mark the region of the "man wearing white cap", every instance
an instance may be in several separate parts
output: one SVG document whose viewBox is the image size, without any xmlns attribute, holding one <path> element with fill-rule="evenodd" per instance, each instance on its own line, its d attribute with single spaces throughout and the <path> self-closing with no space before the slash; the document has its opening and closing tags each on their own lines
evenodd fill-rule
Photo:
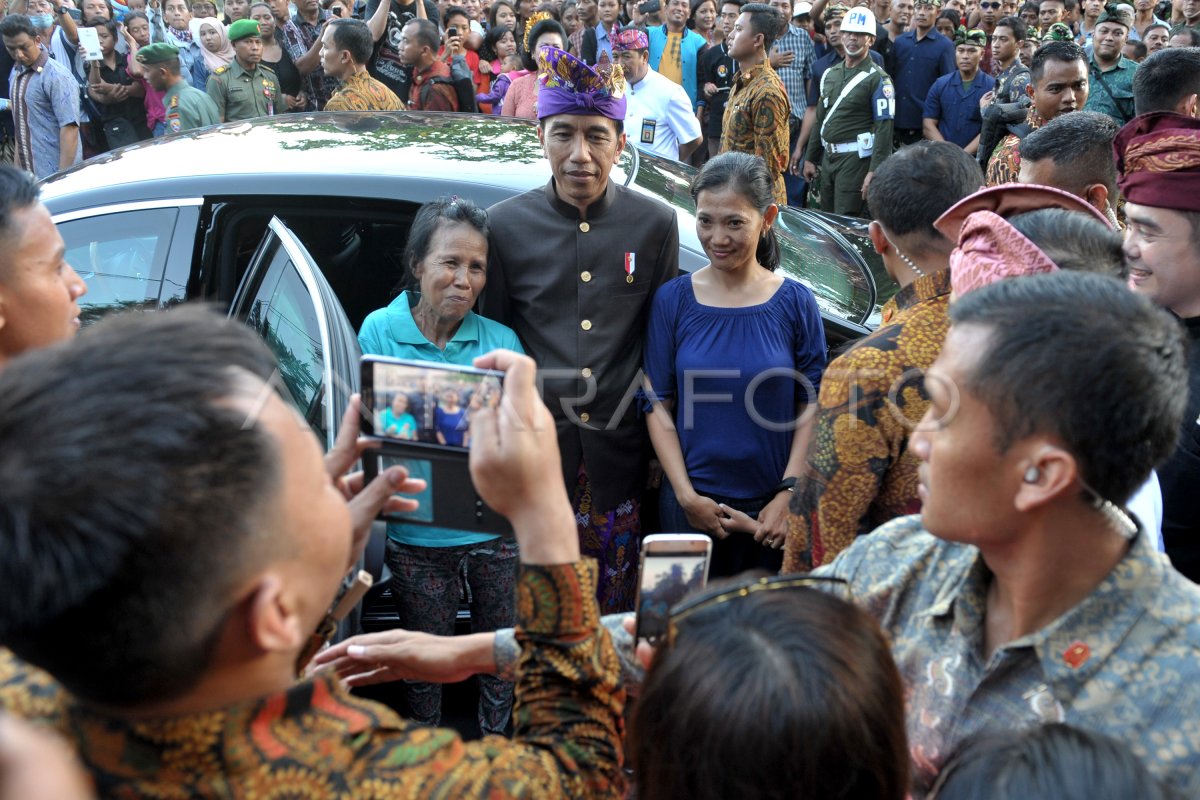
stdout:
<svg viewBox="0 0 1200 800">
<path fill-rule="evenodd" d="M 890 78 L 869 56 L 869 50 L 875 39 L 876 21 L 873 13 L 866 7 L 857 7 L 850 10 L 842 20 L 839 37 L 845 53 L 845 61 L 829 68 L 822 77 L 816 118 L 806 151 L 803 173 L 806 180 L 815 180 L 817 173 L 817 162 L 821 165 L 821 210 L 842 214 L 859 215 L 864 211 L 866 191 L 874 171 L 892 151 L 893 122 L 895 115 L 895 91 Z"/>
</svg>

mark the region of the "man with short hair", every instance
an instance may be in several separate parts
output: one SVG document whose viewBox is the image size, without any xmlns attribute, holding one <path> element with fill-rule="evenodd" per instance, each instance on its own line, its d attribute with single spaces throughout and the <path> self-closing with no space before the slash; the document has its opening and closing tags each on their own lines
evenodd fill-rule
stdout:
<svg viewBox="0 0 1200 800">
<path fill-rule="evenodd" d="M 326 104 L 326 111 L 391 111 L 404 110 L 405 106 L 389 88 L 369 75 L 366 67 L 373 50 L 372 35 L 366 23 L 355 19 L 335 19 L 326 24 L 322 37 L 321 61 L 324 71 L 342 84 Z"/>
<path fill-rule="evenodd" d="M 230 65 L 216 68 L 208 81 L 206 91 L 216 106 L 223 122 L 275 115 L 280 99 L 279 82 L 274 72 L 262 63 L 263 45 L 258 23 L 247 18 L 232 23 L 228 29 L 228 36 L 235 52 L 235 59 Z"/>
<path fill-rule="evenodd" d="M 165 42 L 152 44 L 138 49 L 136 59 L 143 67 L 145 79 L 155 91 L 162 94 L 162 101 L 165 111 L 165 130 L 170 134 L 221 123 L 220 112 L 208 94 L 195 88 L 182 77 L 178 48 Z"/>
<path fill-rule="evenodd" d="M 1147 49 L 1147 56 L 1151 55 L 1167 47 L 1170 37 L 1170 31 L 1169 26 L 1165 23 L 1154 23 L 1149 26 L 1142 35 L 1142 40 Z"/>
<path fill-rule="evenodd" d="M 722 42 L 701 53 L 699 63 L 697 113 L 703 119 L 709 157 L 718 155 L 725 110 L 736 72 L 736 64 L 729 54 L 729 47 L 734 27 L 741 10 L 742 0 L 722 0 L 719 7 L 719 22 L 722 32 Z"/>
<path fill-rule="evenodd" d="M 1110 116 L 1096 112 L 1080 111 L 1058 117 L 1032 132 L 1021 143 L 1021 160 L 1018 182 L 1026 184 L 1035 184 L 1054 187 L 1078 196 L 1107 216 L 1114 229 L 1118 227 L 1113 205 L 1117 198 L 1117 175 L 1112 153 L 1112 144 L 1119 128 Z"/>
<path fill-rule="evenodd" d="M 708 45 L 705 37 L 685 26 L 690 15 L 689 0 L 667 0 L 664 9 L 664 24 L 650 28 L 648 32 L 650 41 L 650 66 L 658 73 L 683 86 L 694 107 L 697 98 L 696 66 L 699 55 Z"/>
<path fill-rule="evenodd" d="M 1050 28 L 1053 24 L 1061 22 L 1065 23 L 1066 6 L 1064 0 L 1040 0 L 1039 6 L 1038 21 L 1039 31 L 1044 35 Z"/>
<path fill-rule="evenodd" d="M 963 740 L 991 728 L 1012 729 L 1058 722 L 1120 738 L 1152 772 L 1185 797 L 1200 795 L 1200 737 L 1190 724 L 1200 697 L 1199 587 L 1177 574 L 1155 550 L 1152 535 L 1120 509 L 1173 447 L 1185 406 L 1186 362 L 1184 337 L 1173 320 L 1108 276 L 1063 271 L 1001 281 L 956 298 L 949 308 L 950 327 L 940 353 L 924 379 L 931 406 L 907 445 L 917 458 L 921 515 L 898 519 L 860 539 L 816 575 L 848 580 L 843 592 L 874 613 L 890 643 L 905 690 L 914 797 L 926 796 L 949 755 Z"/>
<path fill-rule="evenodd" d="M 0 474 L 3 478 L 0 547 L 5 598 L 0 633 L 18 655 L 53 674 L 72 695 L 60 700 L 58 726 L 70 734 L 102 797 L 250 797 L 285 784 L 290 792 L 341 797 L 610 797 L 622 794 L 620 720 L 624 696 L 610 639 L 601 632 L 592 593 L 596 567 L 581 561 L 566 493 L 553 484 L 559 464 L 550 415 L 537 397 L 533 361 L 499 350 L 476 363 L 506 371 L 502 412 L 484 408 L 473 421 L 471 476 L 481 498 L 512 521 L 523 565 L 518 590 L 518 628 L 523 652 L 513 742 L 497 737 L 465 744 L 455 732 L 418 727 L 382 705 L 356 697 L 331 674 L 296 680 L 298 658 L 333 602 L 365 539 L 309 428 L 272 387 L 275 359 L 251 330 L 199 308 L 105 320 L 72 344 L 27 355 L 0 374 Z M 70 387 L 87 396 L 98 413 L 63 425 L 58 390 Z M 375 500 L 422 487 L 395 467 L 394 479 L 376 488 Z M 58 463 L 65 452 L 90 453 L 74 467 Z M 63 576 L 48 593 L 45 575 Z M 32 460 L 56 476 L 40 476 Z M 60 478 L 78 489 L 63 493 Z"/>
<path fill-rule="evenodd" d="M 770 0 L 770 5 L 779 13 L 783 23 L 769 54 L 770 65 L 776 72 L 786 91 L 790 108 L 788 120 L 789 139 L 787 153 L 791 153 L 799 136 L 807 105 L 807 93 L 815 57 L 814 46 L 806 30 L 791 23 L 792 0 Z M 804 205 L 805 183 L 801 177 L 792 175 L 785 166 L 783 171 L 788 205 L 799 206 Z"/>
<path fill-rule="evenodd" d="M 37 186 L 28 174 L 8 165 L 0 165 L 0 372 L 14 358 L 30 350 L 48 346 L 73 337 L 80 327 L 78 299 L 87 293 L 87 287 L 65 259 L 65 245 L 46 208 L 39 202 Z"/>
<path fill-rule="evenodd" d="M 539 53 L 538 134 L 553 175 L 547 184 L 489 208 L 490 224 L 488 282 L 480 304 L 482 314 L 511 327 L 540 368 L 544 395 L 557 425 L 563 479 L 574 502 L 579 538 L 585 555 L 599 560 L 601 576 L 600 604 L 606 613 L 634 608 L 641 524 L 640 507 L 649 455 L 647 431 L 630 393 L 639 391 L 647 319 L 656 289 L 678 274 L 679 242 L 675 210 L 609 179 L 625 147 L 625 83 L 619 65 L 600 73 L 558 48 L 543 47 Z"/>
<path fill-rule="evenodd" d="M 883 24 L 888 33 L 890 39 L 894 41 L 907 31 L 912 20 L 914 9 L 913 0 L 892 0 L 890 8 L 890 18 Z"/>
<path fill-rule="evenodd" d="M 312 30 L 308 25 L 303 30 L 297 21 L 300 17 L 299 12 L 293 17 L 289 0 L 264 0 L 270 8 L 276 23 L 276 35 L 281 45 L 288 53 L 301 77 L 301 93 L 305 100 L 305 107 L 297 111 L 317 111 L 317 84 L 323 80 L 320 74 L 320 36 L 311 36 Z M 318 22 L 322 21 L 320 15 L 328 16 L 328 12 L 314 5 L 313 9 L 318 15 Z M 306 1 L 305 8 L 309 7 Z"/>
<path fill-rule="evenodd" d="M 1140 115 L 1157 111 L 1170 111 L 1187 116 L 1200 116 L 1200 51 L 1190 48 L 1169 48 L 1148 57 L 1139 67 L 1135 74 L 1132 87 L 1136 114 Z"/>
<path fill-rule="evenodd" d="M 1179 48 L 1200 47 L 1200 31 L 1194 28 L 1177 26 L 1172 32 L 1168 44 L 1168 48 Z"/>
<path fill-rule="evenodd" d="M 583 29 L 580 47 L 580 57 L 590 65 L 596 64 L 603 53 L 610 61 L 616 58 L 613 49 L 613 36 L 619 24 L 620 6 L 618 0 L 597 0 L 596 5 L 597 24 Z"/>
<path fill-rule="evenodd" d="M 976 155 L 982 124 L 980 109 L 984 96 L 994 88 L 995 80 L 980 69 L 987 34 L 977 29 L 970 31 L 959 27 L 955 39 L 957 72 L 936 79 L 926 99 L 923 123 L 925 138 L 934 141 L 949 141 L 963 148 L 968 154 Z"/>
<path fill-rule="evenodd" d="M 1091 44 L 1096 23 L 1105 6 L 1105 0 L 1083 0 L 1081 5 L 1082 9 L 1079 31 L 1076 40 L 1080 45 L 1085 47 Z"/>
<path fill-rule="evenodd" d="M 1128 37 L 1128 41 L 1144 41 L 1146 34 L 1151 26 L 1167 26 L 1166 21 L 1159 18 L 1154 12 L 1155 0 L 1133 0 L 1133 7 L 1134 13 Z"/>
<path fill-rule="evenodd" d="M 738 70 L 726 109 L 721 138 L 721 152 L 735 151 L 749 153 L 762 158 L 773 183 L 775 200 L 781 206 L 787 204 L 787 194 L 782 174 L 788 166 L 790 132 L 789 127 L 790 113 L 788 96 L 778 76 L 770 65 L 768 53 L 780 26 L 779 13 L 771 6 L 761 3 L 749 3 L 743 6 L 734 27 L 729 52 L 738 65 Z"/>
<path fill-rule="evenodd" d="M 1020 141 L 1024 136 L 1058 116 L 1078 110 L 1086 104 L 1089 92 L 1086 56 L 1082 48 L 1072 41 L 1051 41 L 1041 46 L 1034 56 L 1030 71 L 1030 83 L 1027 90 L 1033 101 L 1022 129 L 1006 136 L 996 148 L 987 165 L 986 181 L 989 186 L 1016 182 L 1020 167 Z"/>
<path fill-rule="evenodd" d="M 402 62 L 413 67 L 413 78 L 407 105 L 410 110 L 455 112 L 459 110 L 457 93 L 454 87 L 449 65 L 436 57 L 440 43 L 437 27 L 430 21 L 423 19 L 414 19 L 406 24 L 401 32 L 400 51 Z"/>
<path fill-rule="evenodd" d="M 700 124 L 682 87 L 656 73 L 649 67 L 648 38 L 646 32 L 636 28 L 627 28 L 614 34 L 612 45 L 618 63 L 621 67 L 628 82 L 627 105 L 624 127 L 633 137 L 637 147 L 670 159 L 685 161 L 703 140 Z"/>
<path fill-rule="evenodd" d="M 924 105 L 930 89 L 936 80 L 955 71 L 955 44 L 935 30 L 934 25 L 942 0 L 915 0 L 913 27 L 894 41 L 889 72 L 893 77 L 895 92 L 894 143 L 897 148 L 920 140 L 923 136 Z"/>
<path fill-rule="evenodd" d="M 50 58 L 29 18 L 23 15 L 9 15 L 0 21 L 0 38 L 15 64 L 9 79 L 10 107 L 13 113 L 16 142 L 15 153 L 17 165 L 42 179 L 83 159 L 79 131 L 80 109 L 79 86 L 67 67 Z"/>
<path fill-rule="evenodd" d="M 1088 62 L 1089 78 L 1089 97 L 1083 109 L 1108 114 L 1121 126 L 1134 116 L 1133 80 L 1138 64 L 1124 57 L 1123 50 L 1132 22 L 1126 6 L 1110 5 L 1098 18 L 1093 39 L 1093 52 Z"/>
<path fill-rule="evenodd" d="M 858 7 L 850 10 L 842 20 L 838 36 L 845 54 L 844 61 L 829 68 L 821 78 L 820 97 L 812 134 L 809 138 L 802 170 L 807 181 L 815 180 L 820 162 L 820 190 L 821 210 L 840 214 L 859 215 L 863 213 L 868 189 L 873 173 L 891 153 L 893 119 L 895 115 L 895 94 L 890 77 L 868 56 L 876 23 L 869 9 Z"/>
<path fill-rule="evenodd" d="M 1005 17 L 998 22 L 992 36 L 993 55 L 996 63 L 996 84 L 988 103 L 1016 103 L 1027 96 L 1030 72 L 1028 66 L 1022 63 L 1019 57 L 1020 45 L 1026 38 L 1028 32 L 1017 17 Z"/>
<path fill-rule="evenodd" d="M 959 201 L 978 190 L 982 179 L 978 165 L 958 147 L 944 142 L 922 142 L 902 149 L 882 163 L 867 193 L 875 216 L 868 231 L 887 272 L 901 289 L 882 308 L 882 326 L 829 364 L 823 376 L 805 470 L 794 490 L 783 572 L 804 571 L 831 561 L 857 537 L 893 519 L 920 509 L 917 494 L 917 459 L 908 446 L 909 435 L 928 409 L 929 399 L 911 377 L 934 363 L 948 327 L 949 259 L 954 246 L 932 223 Z"/>
<path fill-rule="evenodd" d="M 1001 4 L 1000 0 L 982 0 L 979 4 L 979 16 L 978 29 L 984 31 L 986 44 L 983 51 L 979 69 L 983 72 L 994 77 L 998 71 L 994 53 L 993 36 L 999 20 Z M 968 18 L 972 15 L 968 14 Z"/>
<path fill-rule="evenodd" d="M 599 22 L 598 5 L 596 0 L 578 0 L 577 7 L 582 26 L 569 36 L 570 49 L 576 54 L 582 56 L 582 39 L 586 31 L 590 28 L 594 29 Z"/>
<path fill-rule="evenodd" d="M 1118 185 L 1125 200 L 1126 225 L 1125 252 L 1130 267 L 1129 284 L 1135 292 L 1145 295 L 1180 318 L 1190 340 L 1187 406 L 1174 454 L 1159 471 L 1164 507 L 1163 534 L 1166 551 L 1176 569 L 1195 582 L 1200 580 L 1200 507 L 1194 502 L 1200 486 L 1200 271 L 1200 164 L 1192 152 L 1200 143 L 1200 119 L 1168 112 L 1155 112 L 1138 116 L 1120 131 L 1113 146 L 1117 157 Z"/>
</svg>

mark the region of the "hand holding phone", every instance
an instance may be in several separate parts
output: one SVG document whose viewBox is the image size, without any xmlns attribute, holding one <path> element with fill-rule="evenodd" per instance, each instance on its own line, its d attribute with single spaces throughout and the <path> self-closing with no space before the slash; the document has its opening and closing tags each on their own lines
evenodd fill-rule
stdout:
<svg viewBox="0 0 1200 800">
<path fill-rule="evenodd" d="M 670 609 L 691 593 L 706 586 L 713 540 L 702 534 L 656 534 L 647 537 L 642 541 L 638 585 L 636 642 L 658 646 L 667 636 Z"/>
</svg>

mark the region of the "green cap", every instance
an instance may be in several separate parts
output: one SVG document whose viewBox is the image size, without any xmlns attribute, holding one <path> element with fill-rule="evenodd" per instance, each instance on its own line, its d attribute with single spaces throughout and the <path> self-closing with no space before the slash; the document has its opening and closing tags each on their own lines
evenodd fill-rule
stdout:
<svg viewBox="0 0 1200 800">
<path fill-rule="evenodd" d="M 232 23 L 228 28 L 228 38 L 231 43 L 250 37 L 260 37 L 261 33 L 258 22 L 248 19 L 241 19 Z"/>
<path fill-rule="evenodd" d="M 1096 25 L 1107 22 L 1119 24 L 1128 29 L 1132 28 L 1133 18 L 1133 9 L 1127 5 L 1123 4 L 1109 4 L 1097 18 Z"/>
<path fill-rule="evenodd" d="M 1042 36 L 1040 41 L 1044 43 L 1053 41 L 1062 42 L 1074 42 L 1074 35 L 1069 27 L 1064 23 L 1059 22 L 1051 25 L 1047 31 Z"/>
<path fill-rule="evenodd" d="M 955 33 L 954 42 L 956 46 L 970 45 L 985 48 L 987 43 L 986 33 L 979 29 L 973 29 L 969 31 L 964 27 L 960 26 Z"/>
<path fill-rule="evenodd" d="M 175 46 L 168 43 L 155 43 L 139 48 L 136 58 L 138 62 L 145 64 L 151 64 L 162 63 L 178 57 L 179 49 Z"/>
</svg>

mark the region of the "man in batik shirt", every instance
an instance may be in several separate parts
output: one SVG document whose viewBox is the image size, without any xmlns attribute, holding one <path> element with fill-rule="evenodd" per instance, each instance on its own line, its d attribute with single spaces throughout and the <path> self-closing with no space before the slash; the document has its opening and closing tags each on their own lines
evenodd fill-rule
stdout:
<svg viewBox="0 0 1200 800">
<path fill-rule="evenodd" d="M 870 226 L 870 235 L 887 271 L 901 288 L 883 308 L 883 326 L 830 363 L 823 376 L 805 472 L 794 490 L 783 572 L 799 572 L 830 561 L 857 538 L 893 518 L 918 511 L 917 460 L 908 447 L 908 437 L 929 406 L 919 378 L 936 358 L 948 327 L 949 259 L 953 244 L 932 225 L 943 212 L 979 188 L 979 170 L 973 159 L 955 144 L 924 141 L 903 149 L 883 162 L 868 191 L 876 217 Z"/>
<path fill-rule="evenodd" d="M 769 5 L 753 3 L 743 6 L 729 42 L 729 55 L 738 65 L 738 71 L 726 106 L 721 139 L 721 152 L 744 152 L 762 157 L 772 178 L 776 202 L 782 206 L 788 204 L 783 174 L 789 165 L 790 105 L 787 93 L 779 77 L 769 63 L 769 51 L 784 22 L 781 14 Z"/>
<path fill-rule="evenodd" d="M 404 110 L 404 104 L 387 86 L 371 77 L 366 67 L 373 50 L 372 35 L 366 23 L 355 19 L 335 19 L 328 23 L 322 35 L 322 65 L 325 73 L 339 81 L 341 85 L 326 105 L 326 111 L 389 111 Z"/>
<path fill-rule="evenodd" d="M 1082 109 L 1087 101 L 1089 91 L 1087 59 L 1084 50 L 1071 40 L 1070 30 L 1060 23 L 1056 23 L 1047 36 L 1051 39 L 1036 51 L 1030 69 L 1030 83 L 1027 90 L 1033 100 L 1022 131 L 1005 136 L 989 160 L 986 171 L 986 184 L 992 186 L 1017 181 L 1020 170 L 1020 139 L 1029 132 L 1062 114 Z"/>
<path fill-rule="evenodd" d="M 23 475 L 4 482 L 6 514 L 0 517 L 1 635 L 19 656 L 51 673 L 69 693 L 54 699 L 44 682 L 7 658 L 0 662 L 0 706 L 44 709 L 41 718 L 71 736 L 102 797 L 210 797 L 469 798 L 620 797 L 624 789 L 619 731 L 624 695 L 610 638 L 598 626 L 594 564 L 581 562 L 571 507 L 557 478 L 559 462 L 552 421 L 535 388 L 535 364 L 524 357 L 498 350 L 480 364 L 506 372 L 503 413 L 484 409 L 473 420 L 472 475 L 481 498 L 512 521 L 523 564 L 517 591 L 517 638 L 523 649 L 512 740 L 493 737 L 467 744 L 453 731 L 417 727 L 381 705 L 354 696 L 332 675 L 295 680 L 299 655 L 320 624 L 381 509 L 413 510 L 411 501 L 394 506 L 393 494 L 422 488 L 395 466 L 347 505 L 340 476 L 355 458 L 356 408 L 344 418 L 342 439 L 328 458 L 295 411 L 269 387 L 275 360 L 250 330 L 202 310 L 188 309 L 103 323 L 73 344 L 28 355 L 0 374 L 0 475 Z M 75 387 L 99 410 L 90 423 L 64 422 L 59 392 Z M 54 452 L 90 452 L 73 475 Z M 54 477 L 28 471 L 32 447 Z M 60 479 L 89 490 L 62 493 Z"/>
</svg>

